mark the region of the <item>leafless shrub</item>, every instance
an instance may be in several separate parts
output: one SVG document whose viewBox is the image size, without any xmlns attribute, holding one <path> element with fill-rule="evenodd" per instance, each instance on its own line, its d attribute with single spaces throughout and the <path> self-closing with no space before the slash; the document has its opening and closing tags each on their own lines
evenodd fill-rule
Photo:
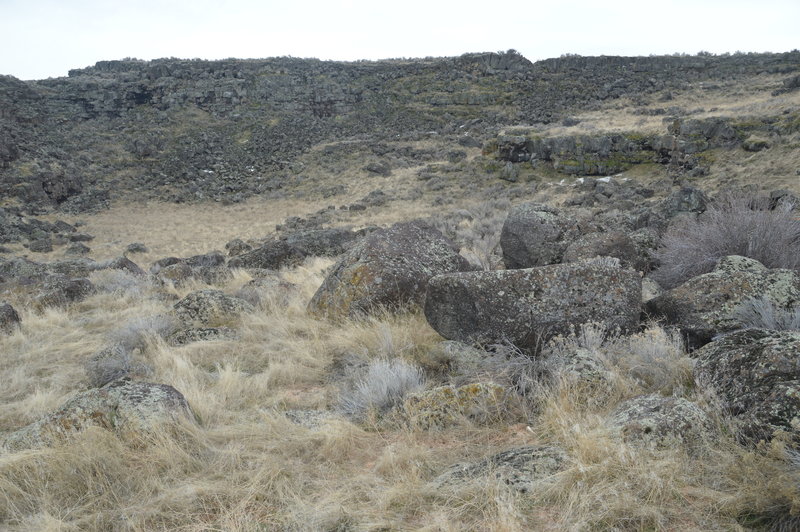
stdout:
<svg viewBox="0 0 800 532">
<path fill-rule="evenodd" d="M 522 397 L 531 399 L 545 384 L 548 374 L 547 367 L 542 358 L 534 358 L 510 343 L 492 345 L 483 362 L 485 372 L 495 382 L 499 384 L 506 384 L 517 392 Z"/>
<path fill-rule="evenodd" d="M 756 259 L 769 268 L 800 269 L 800 218 L 790 202 L 783 203 L 770 211 L 768 201 L 755 200 L 741 195 L 728 194 L 720 198 L 695 220 L 686 220 L 670 227 L 662 240 L 662 248 L 655 254 L 661 265 L 653 274 L 653 278 L 663 287 L 672 288 L 695 276 L 711 271 L 720 258 L 729 255 L 741 255 Z"/>
<path fill-rule="evenodd" d="M 767 297 L 750 298 L 739 305 L 733 314 L 743 328 L 754 328 L 784 331 L 800 331 L 800 307 L 784 308 L 777 305 Z"/>
<path fill-rule="evenodd" d="M 479 203 L 467 209 L 462 209 L 432 220 L 433 225 L 449 238 L 453 240 L 461 249 L 461 253 L 470 263 L 484 270 L 496 269 L 501 263 L 499 243 L 502 226 L 512 203 L 506 198 L 497 198 Z"/>
<path fill-rule="evenodd" d="M 419 368 L 406 362 L 401 359 L 397 358 L 392 360 L 378 359 L 371 361 L 362 377 L 351 386 L 340 394 L 339 407 L 341 412 L 355 419 L 363 419 L 370 411 L 379 412 L 385 412 L 402 401 L 407 394 L 420 390 L 424 387 L 424 380 L 422 372 Z"/>
<path fill-rule="evenodd" d="M 111 344 L 121 346 L 130 351 L 138 349 L 143 350 L 149 338 L 165 338 L 175 331 L 178 326 L 177 322 L 173 317 L 166 315 L 157 315 L 153 316 L 142 317 L 131 320 L 121 327 L 114 330 L 108 334 L 108 339 Z"/>
<path fill-rule="evenodd" d="M 97 388 L 101 387 L 108 383 L 120 378 L 134 376 L 145 376 L 152 373 L 152 368 L 142 362 L 134 360 L 131 352 L 122 345 L 112 345 L 100 351 L 91 357 L 85 364 L 85 368 L 90 387 Z"/>
<path fill-rule="evenodd" d="M 101 291 L 128 295 L 134 297 L 140 297 L 144 295 L 151 286 L 150 282 L 147 278 L 133 274 L 124 270 L 114 269 L 103 269 L 91 273 L 89 277 L 90 281 Z"/>
</svg>

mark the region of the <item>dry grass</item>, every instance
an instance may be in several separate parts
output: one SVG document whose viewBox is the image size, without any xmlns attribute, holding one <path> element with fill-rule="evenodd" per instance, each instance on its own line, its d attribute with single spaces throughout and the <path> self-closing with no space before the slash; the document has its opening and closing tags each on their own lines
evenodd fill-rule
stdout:
<svg viewBox="0 0 800 532">
<path fill-rule="evenodd" d="M 780 442 L 768 449 L 743 449 L 724 435 L 697 455 L 680 448 L 656 452 L 631 447 L 615 438 L 606 421 L 609 412 L 623 399 L 654 390 L 674 391 L 698 400 L 697 392 L 685 387 L 687 358 L 671 336 L 657 327 L 627 339 L 588 326 L 552 350 L 581 346 L 599 353 L 616 378 L 604 401 L 589 400 L 596 391 L 559 378 L 541 387 L 526 425 L 460 426 L 432 432 L 403 428 L 381 428 L 332 417 L 314 429 L 294 424 L 282 412 L 289 409 L 335 409 L 343 366 L 399 357 L 422 367 L 434 381 L 445 378 L 448 362 L 437 348 L 438 338 L 419 315 L 388 315 L 362 322 L 333 325 L 307 316 L 305 306 L 331 260 L 314 259 L 281 275 L 296 286 L 288 298 L 267 299 L 262 308 L 241 320 L 239 340 L 218 340 L 171 347 L 153 333 L 149 317 L 167 313 L 170 305 L 152 297 L 157 289 L 100 293 L 66 311 L 50 310 L 42 314 L 23 313 L 23 329 L 0 340 L 0 403 L 0 431 L 11 431 L 51 411 L 86 385 L 83 362 L 111 339 L 126 339 L 139 347 L 142 359 L 153 368 L 152 381 L 171 384 L 184 393 L 203 424 L 179 426 L 170 432 L 140 440 L 121 439 L 101 429 L 85 431 L 59 446 L 33 451 L 0 454 L 0 528 L 11 530 L 374 530 L 378 529 L 457 530 L 733 530 L 743 518 L 752 523 L 785 518 L 798 501 L 796 467 L 784 459 Z M 501 483 L 481 481 L 435 491 L 428 482 L 452 463 L 473 460 L 510 447 L 543 443 L 562 446 L 570 456 L 569 468 L 525 494 L 514 492 Z M 234 291 L 249 279 L 239 271 L 225 290 Z M 174 291 L 179 296 L 204 285 L 195 284 Z"/>
</svg>

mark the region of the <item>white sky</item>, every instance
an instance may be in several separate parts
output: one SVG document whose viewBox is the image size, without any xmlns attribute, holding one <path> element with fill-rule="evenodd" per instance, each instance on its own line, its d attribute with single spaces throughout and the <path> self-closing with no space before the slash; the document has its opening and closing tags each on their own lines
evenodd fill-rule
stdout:
<svg viewBox="0 0 800 532">
<path fill-rule="evenodd" d="M 389 2 L 378 0 L 262 0 L 175 0 L 0 0 L 0 74 L 10 74 L 22 79 L 37 79 L 67 75 L 68 69 L 89 66 L 100 60 L 133 57 L 144 59 L 167 57 L 219 59 L 228 57 L 251 58 L 288 55 L 343 60 L 459 55 L 463 53 L 515 49 L 533 61 L 572 52 L 583 55 L 644 55 L 683 52 L 788 51 L 800 47 L 800 0 L 539 0 L 461 1 L 409 0 Z"/>
</svg>

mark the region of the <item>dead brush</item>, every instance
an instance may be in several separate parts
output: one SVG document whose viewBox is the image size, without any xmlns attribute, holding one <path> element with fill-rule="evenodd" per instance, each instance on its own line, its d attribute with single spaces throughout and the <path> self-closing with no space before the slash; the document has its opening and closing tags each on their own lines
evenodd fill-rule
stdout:
<svg viewBox="0 0 800 532">
<path fill-rule="evenodd" d="M 783 202 L 771 210 L 767 198 L 756 199 L 746 196 L 729 193 L 721 196 L 699 218 L 684 220 L 670 227 L 662 239 L 661 247 L 655 255 L 661 266 L 653 272 L 652 277 L 663 287 L 672 288 L 695 276 L 710 272 L 720 258 L 730 255 L 739 255 L 756 259 L 768 268 L 800 269 L 800 218 L 790 202 Z"/>
</svg>

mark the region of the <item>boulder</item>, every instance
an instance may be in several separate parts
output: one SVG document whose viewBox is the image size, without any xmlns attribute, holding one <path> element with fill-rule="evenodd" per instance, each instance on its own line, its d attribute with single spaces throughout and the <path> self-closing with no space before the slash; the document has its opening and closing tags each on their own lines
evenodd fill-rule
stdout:
<svg viewBox="0 0 800 532">
<path fill-rule="evenodd" d="M 574 262 L 584 259 L 590 259 L 597 256 L 615 257 L 620 260 L 622 265 L 639 271 L 647 269 L 648 263 L 646 252 L 639 249 L 634 240 L 624 233 L 616 231 L 586 233 L 577 237 L 566 246 L 562 258 L 563 262 Z"/>
<path fill-rule="evenodd" d="M 387 229 L 374 232 L 358 243 L 339 260 L 309 303 L 309 312 L 330 318 L 359 317 L 384 308 L 397 308 L 422 305 L 428 281 L 433 276 L 445 273 L 469 270 L 470 266 L 467 260 L 459 255 L 454 245 L 437 230 L 419 220 L 394 225 Z"/>
<path fill-rule="evenodd" d="M 98 269 L 113 269 L 126 271 L 137 276 L 145 276 L 146 272 L 131 260 L 123 256 L 105 262 L 98 265 Z"/>
<path fill-rule="evenodd" d="M 695 381 L 701 389 L 712 388 L 716 393 L 723 407 L 740 422 L 740 436 L 746 440 L 770 439 L 777 428 L 789 432 L 796 439 L 800 438 L 800 332 L 748 329 L 727 334 L 696 351 Z"/>
<path fill-rule="evenodd" d="M 252 305 L 239 298 L 230 296 L 218 290 L 200 290 L 189 294 L 174 305 L 175 316 L 187 327 L 216 327 L 225 326 L 237 321 L 242 313 L 254 311 Z"/>
<path fill-rule="evenodd" d="M 79 243 L 74 243 L 69 246 L 65 249 L 65 255 L 85 255 L 91 252 L 91 248 L 82 243 L 78 242 Z"/>
<path fill-rule="evenodd" d="M 180 288 L 187 280 L 195 280 L 203 282 L 210 285 L 221 284 L 225 283 L 233 278 L 233 274 L 230 269 L 225 266 L 198 266 L 192 267 L 185 261 L 181 261 L 161 268 L 156 275 L 159 280 Z"/>
<path fill-rule="evenodd" d="M 168 341 L 171 345 L 180 346 L 195 342 L 236 338 L 236 331 L 227 327 L 208 327 L 204 328 L 194 328 L 179 330 L 169 336 Z"/>
<path fill-rule="evenodd" d="M 44 253 L 53 251 L 53 247 L 52 240 L 48 237 L 42 238 L 29 241 L 28 249 L 33 252 Z"/>
<path fill-rule="evenodd" d="M 508 416 L 514 405 L 513 394 L 505 387 L 492 383 L 473 383 L 457 387 L 443 386 L 410 394 L 404 400 L 397 413 L 402 422 L 411 427 L 423 430 L 442 429 L 462 423 L 489 423 Z"/>
<path fill-rule="evenodd" d="M 80 302 L 96 291 L 94 285 L 86 278 L 70 279 L 62 275 L 52 275 L 47 277 L 43 284 L 42 290 L 34 297 L 34 307 L 41 309 L 48 307 L 62 307 L 72 303 Z"/>
<path fill-rule="evenodd" d="M 234 239 L 225 244 L 225 248 L 227 251 L 229 257 L 234 257 L 242 254 L 252 250 L 254 248 L 249 244 L 240 239 Z"/>
<path fill-rule="evenodd" d="M 637 326 L 640 314 L 641 278 L 638 272 L 620 267 L 615 259 L 598 259 L 587 261 L 517 270 L 470 272 L 439 275 L 430 280 L 424 310 L 427 320 L 434 329 L 447 339 L 473 343 L 500 343 L 509 342 L 521 348 L 538 348 L 551 336 L 570 333 L 571 328 L 589 322 L 598 322 L 611 329 L 631 330 Z"/>
<path fill-rule="evenodd" d="M 2 303 L 0 306 L 0 333 L 10 334 L 12 332 L 20 326 L 21 321 L 19 316 L 15 309 L 9 303 Z"/>
<path fill-rule="evenodd" d="M 304 256 L 300 251 L 283 240 L 276 240 L 267 243 L 262 246 L 240 254 L 229 259 L 228 264 L 228 268 L 245 268 L 278 269 L 285 266 L 293 266 L 298 264 L 303 261 Z"/>
<path fill-rule="evenodd" d="M 720 259 L 712 272 L 695 277 L 647 302 L 645 308 L 650 315 L 665 319 L 667 323 L 679 327 L 688 340 L 690 347 L 699 347 L 710 341 L 716 334 L 742 328 L 737 310 L 738 305 L 751 298 L 766 298 L 778 307 L 787 308 L 800 305 L 800 275 L 793 270 L 779 269 L 770 270 L 754 259 L 738 256 L 729 256 Z"/>
<path fill-rule="evenodd" d="M 364 235 L 364 231 L 353 231 L 348 228 L 334 228 L 332 229 L 323 229 L 300 231 L 288 235 L 285 240 L 288 245 L 299 251 L 302 256 L 337 256 L 342 254 L 351 248 L 359 238 Z"/>
<path fill-rule="evenodd" d="M 708 415 L 697 405 L 683 398 L 662 396 L 655 394 L 642 396 L 625 401 L 612 413 L 610 423 L 626 442 L 653 449 L 662 448 L 670 448 L 677 444 L 691 448 L 698 447 L 711 436 L 713 425 Z"/>
<path fill-rule="evenodd" d="M 561 448 L 549 446 L 525 446 L 504 451 L 473 463 L 455 464 L 433 480 L 432 485 L 437 489 L 456 486 L 478 480 L 493 478 L 522 493 L 533 491 L 536 485 L 565 469 L 569 461 L 567 453 Z"/>
<path fill-rule="evenodd" d="M 606 365 L 600 357 L 592 351 L 581 347 L 578 347 L 573 350 L 564 353 L 555 367 L 557 374 L 571 381 L 598 389 L 611 387 L 613 380 L 613 374 L 606 368 Z"/>
<path fill-rule="evenodd" d="M 29 425 L 7 436 L 0 447 L 14 451 L 51 445 L 67 439 L 70 435 L 94 426 L 113 431 L 121 435 L 136 435 L 153 434 L 166 423 L 173 422 L 181 418 L 193 420 L 194 416 L 184 396 L 171 386 L 122 379 L 114 381 L 103 387 L 80 393 L 56 411 Z"/>
<path fill-rule="evenodd" d="M 570 241 L 579 234 L 577 222 L 554 208 L 536 203 L 525 203 L 512 209 L 503 225 L 500 240 L 504 262 L 508 269 L 528 268 L 559 263 Z"/>
</svg>

